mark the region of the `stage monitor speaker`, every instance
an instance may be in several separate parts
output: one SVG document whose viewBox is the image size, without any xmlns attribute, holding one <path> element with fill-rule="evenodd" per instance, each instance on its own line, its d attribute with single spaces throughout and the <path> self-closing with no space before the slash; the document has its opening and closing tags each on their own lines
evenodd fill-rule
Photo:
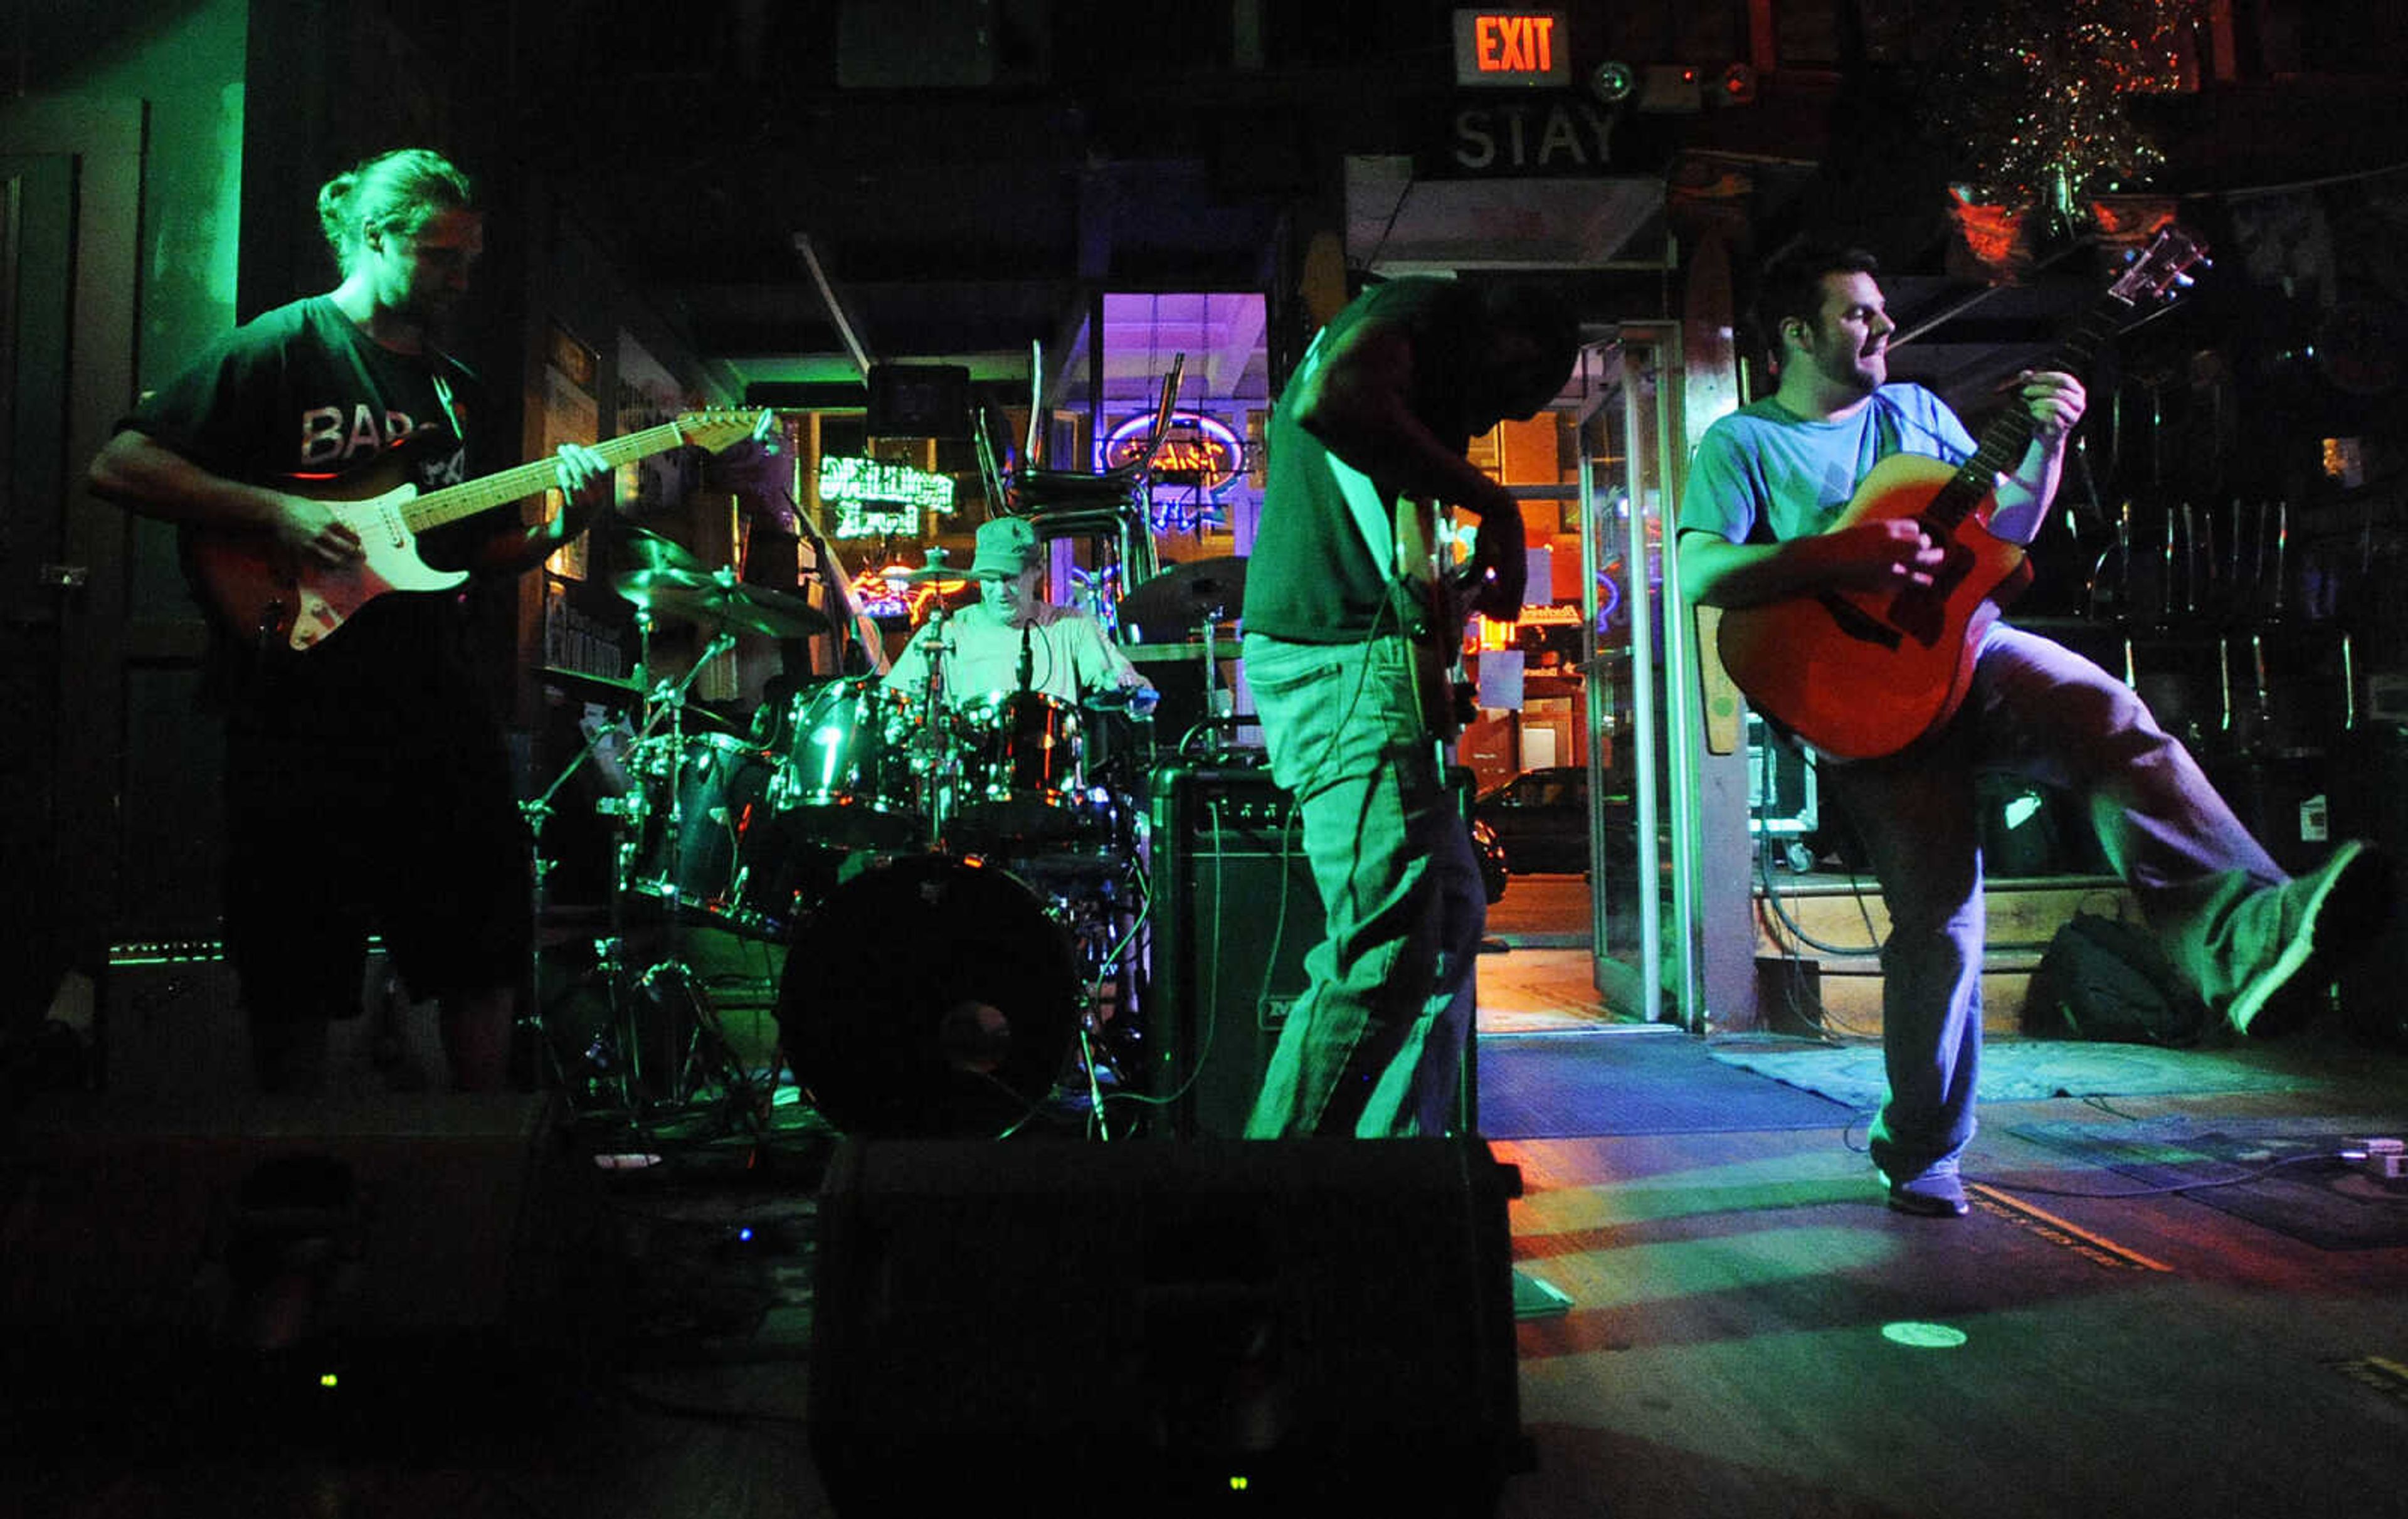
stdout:
<svg viewBox="0 0 2408 1519">
<path fill-rule="evenodd" d="M 809 1398 L 810 1442 L 834 1508 L 846 1516 L 1028 1511 L 1187 1514 L 1491 1513 L 1503 1478 L 1527 1460 L 1519 1417 L 1507 1203 L 1519 1179 L 1478 1140 L 1199 1140 L 1191 1144 L 845 1140 L 822 1189 Z"/>
<path fill-rule="evenodd" d="M 294 1098 L 184 1104 L 82 1095 L 41 1099 L 24 1112 L 1 1172 L 10 1199 L 8 1250 L 0 1269 L 0 1323 L 13 1340 L 79 1354 L 93 1344 L 121 1345 L 138 1355 L 298 1351 L 313 1346 L 519 1346 L 552 1343 L 569 1333 L 569 1282 L 593 1255 L 597 1212 L 591 1169 L 571 1154 L 547 1097 L 505 1094 L 357 1098 L 335 1104 Z"/>
<path fill-rule="evenodd" d="M 1168 1096 L 1173 1134 L 1240 1137 L 1289 1011 L 1309 984 L 1303 958 L 1324 937 L 1326 921 L 1292 800 L 1261 767 L 1170 766 L 1156 769 L 1152 778 L 1154 968 L 1149 1019 L 1154 1040 L 1154 1092 Z M 1467 1135 L 1476 1129 L 1476 1038 L 1467 1039 L 1454 1129 Z M 1458 767 L 1452 778 L 1468 809 L 1471 772 Z"/>
</svg>

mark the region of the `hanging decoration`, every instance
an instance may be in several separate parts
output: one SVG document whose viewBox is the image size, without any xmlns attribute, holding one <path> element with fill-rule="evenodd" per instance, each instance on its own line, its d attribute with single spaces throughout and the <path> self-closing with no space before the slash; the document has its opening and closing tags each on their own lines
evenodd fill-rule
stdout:
<svg viewBox="0 0 2408 1519">
<path fill-rule="evenodd" d="M 2163 154 L 2128 114 L 2129 96 L 2184 89 L 2190 28 L 2205 11 L 2205 0 L 1999 0 L 1970 9 L 1962 34 L 1933 78 L 1932 127 L 1959 155 L 1964 204 L 2014 214 L 2039 212 L 2049 235 L 2072 231 L 2093 197 L 2131 188 L 2163 164 Z M 1977 228 L 1960 212 L 1970 234 L 1998 241 L 1999 224 Z"/>
</svg>

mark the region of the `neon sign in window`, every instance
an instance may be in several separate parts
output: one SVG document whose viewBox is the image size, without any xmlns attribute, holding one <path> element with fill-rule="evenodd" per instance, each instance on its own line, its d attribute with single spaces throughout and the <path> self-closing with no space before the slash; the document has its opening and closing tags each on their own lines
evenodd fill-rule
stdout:
<svg viewBox="0 0 2408 1519">
<path fill-rule="evenodd" d="M 819 484 L 821 503 L 836 513 L 837 521 L 829 535 L 837 538 L 918 535 L 924 513 L 949 514 L 953 509 L 955 482 L 953 477 L 867 458 L 832 456 L 822 459 Z"/>
<path fill-rule="evenodd" d="M 1150 474 L 1156 482 L 1197 487 L 1212 495 L 1223 492 L 1244 470 L 1244 444 L 1229 426 L 1209 416 L 1181 412 L 1172 415 L 1161 446 L 1154 454 Z M 1128 465 L 1143 454 L 1152 432 L 1153 413 L 1129 418 L 1108 433 L 1101 451 L 1103 466 L 1109 470 Z"/>
</svg>

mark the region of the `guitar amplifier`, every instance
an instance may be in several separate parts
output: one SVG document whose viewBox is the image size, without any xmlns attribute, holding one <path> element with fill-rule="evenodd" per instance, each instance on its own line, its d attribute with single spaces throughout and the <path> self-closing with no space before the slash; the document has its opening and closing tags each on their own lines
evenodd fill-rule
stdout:
<svg viewBox="0 0 2408 1519">
<path fill-rule="evenodd" d="M 1758 714 L 1750 711 L 1744 720 L 1749 780 L 1749 830 L 1752 836 L 1797 837 L 1814 832 L 1821 824 L 1815 770 L 1797 745 L 1774 735 Z"/>
<path fill-rule="evenodd" d="M 1263 767 L 1167 765 L 1151 776 L 1153 967 L 1148 1020 L 1153 1041 L 1152 1089 L 1166 1103 L 1173 1138 L 1240 1137 L 1280 1033 L 1308 983 L 1303 958 L 1324 937 L 1326 923 L 1293 801 Z M 1476 1120 L 1473 1039 L 1467 1039 L 1455 1129 L 1469 1135 Z M 1468 811 L 1472 772 L 1458 767 L 1450 779 Z"/>
</svg>

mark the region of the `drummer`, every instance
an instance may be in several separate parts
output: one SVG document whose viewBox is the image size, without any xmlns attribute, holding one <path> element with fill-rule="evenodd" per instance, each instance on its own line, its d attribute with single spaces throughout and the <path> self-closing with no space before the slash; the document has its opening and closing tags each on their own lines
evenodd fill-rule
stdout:
<svg viewBox="0 0 2408 1519">
<path fill-rule="evenodd" d="M 1142 716 L 1158 699 L 1154 686 L 1110 640 L 1100 623 L 1082 611 L 1048 603 L 1042 596 L 1044 566 L 1039 537 L 1026 519 L 1006 516 L 989 519 L 977 531 L 975 556 L 968 574 L 980 583 L 980 601 L 948 619 L 931 619 L 915 633 L 885 676 L 885 685 L 924 700 L 931 677 L 931 650 L 940 638 L 950 646 L 940 666 L 946 706 L 957 709 L 985 700 L 995 694 L 1031 690 L 1068 705 L 1125 708 Z"/>
</svg>

